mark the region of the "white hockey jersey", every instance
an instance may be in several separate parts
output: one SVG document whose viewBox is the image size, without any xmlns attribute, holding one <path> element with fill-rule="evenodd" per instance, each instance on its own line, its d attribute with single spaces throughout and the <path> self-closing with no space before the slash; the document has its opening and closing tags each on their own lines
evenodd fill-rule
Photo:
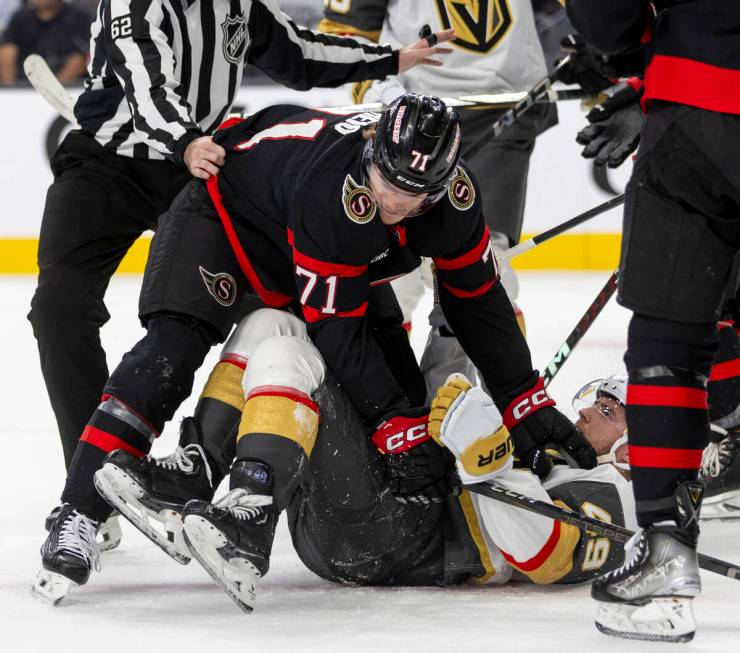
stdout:
<svg viewBox="0 0 740 653">
<path fill-rule="evenodd" d="M 428 24 L 434 32 L 454 27 L 457 37 L 451 44 L 453 52 L 445 57 L 443 67 L 419 66 L 394 78 L 405 90 L 442 96 L 519 91 L 527 90 L 546 75 L 546 64 L 535 26 L 531 0 L 325 0 L 325 18 L 319 26 L 320 31 L 354 35 L 401 47 L 418 40 L 420 28 Z M 380 99 L 366 97 L 365 101 Z M 355 95 L 355 101 L 363 100 Z"/>
<path fill-rule="evenodd" d="M 576 528 L 474 493 L 472 500 L 487 550 L 495 572 L 487 582 L 497 584 L 508 582 L 515 568 L 536 582 L 580 582 L 599 574 L 607 561 L 619 560 L 621 553 L 608 538 L 586 533 L 582 536 Z M 509 470 L 495 479 L 496 483 L 523 495 L 552 504 L 551 493 L 556 497 L 567 495 L 569 499 L 577 497 L 578 506 L 564 501 L 567 506 L 589 516 L 612 523 L 622 523 L 631 530 L 636 530 L 635 507 L 631 484 L 610 463 L 588 470 L 557 466 L 543 483 L 528 470 Z"/>
</svg>

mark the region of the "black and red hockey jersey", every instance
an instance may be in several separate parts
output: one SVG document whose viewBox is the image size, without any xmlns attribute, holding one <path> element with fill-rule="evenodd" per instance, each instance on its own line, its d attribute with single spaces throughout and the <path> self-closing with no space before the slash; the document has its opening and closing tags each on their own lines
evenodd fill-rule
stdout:
<svg viewBox="0 0 740 653">
<path fill-rule="evenodd" d="M 567 0 L 567 13 L 573 25 L 586 41 L 599 50 L 611 54 L 617 54 L 639 47 L 644 49 L 647 59 L 644 102 L 663 100 L 723 113 L 740 114 L 740 2 L 728 0 L 623 0 Z"/>
<path fill-rule="evenodd" d="M 515 320 L 510 303 L 500 283 L 487 227 L 482 217 L 478 186 L 464 165 L 460 164 L 446 196 L 428 211 L 390 228 L 382 224 L 372 191 L 364 185 L 361 158 L 364 146 L 363 127 L 376 122 L 380 114 L 369 112 L 340 115 L 330 112 L 282 105 L 266 109 L 247 120 L 221 130 L 214 139 L 227 150 L 226 162 L 219 175 L 208 181 L 208 190 L 245 276 L 268 306 L 283 307 L 298 299 L 311 336 L 327 364 L 361 412 L 373 423 L 410 405 L 392 375 L 366 321 L 370 284 L 386 282 L 417 267 L 421 256 L 433 257 L 438 274 L 441 305 L 465 350 L 483 374 L 489 388 L 503 410 L 508 401 L 535 382 L 529 350 Z"/>
</svg>

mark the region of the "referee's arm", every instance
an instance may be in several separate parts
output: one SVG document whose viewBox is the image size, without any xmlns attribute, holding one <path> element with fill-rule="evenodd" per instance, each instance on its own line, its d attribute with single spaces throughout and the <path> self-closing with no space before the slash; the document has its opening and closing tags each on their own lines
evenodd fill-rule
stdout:
<svg viewBox="0 0 740 653">
<path fill-rule="evenodd" d="M 149 0 L 120 0 L 106 4 L 104 18 L 105 41 L 112 67 L 124 90 L 133 118 L 135 129 L 145 135 L 147 143 L 154 149 L 182 166 L 186 146 L 204 133 L 190 115 L 191 108 L 186 99 L 179 94 L 180 82 L 176 79 L 174 71 L 174 55 L 168 37 L 163 28 L 165 17 L 160 3 Z"/>
<path fill-rule="evenodd" d="M 246 55 L 247 61 L 263 70 L 275 80 L 292 88 L 303 90 L 316 86 L 335 87 L 347 82 L 371 79 L 381 79 L 398 73 L 399 52 L 389 46 L 371 45 L 350 39 L 317 32 L 298 26 L 279 9 L 276 0 L 254 0 L 249 19 L 248 30 L 251 40 Z"/>
</svg>

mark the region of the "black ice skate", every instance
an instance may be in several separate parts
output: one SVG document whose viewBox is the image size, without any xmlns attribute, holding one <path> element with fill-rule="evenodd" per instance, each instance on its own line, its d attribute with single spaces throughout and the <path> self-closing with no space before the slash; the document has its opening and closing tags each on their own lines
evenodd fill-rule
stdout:
<svg viewBox="0 0 740 653">
<path fill-rule="evenodd" d="M 65 597 L 72 585 L 84 585 L 88 580 L 92 569 L 100 571 L 100 558 L 96 538 L 99 523 L 91 519 L 68 504 L 60 506 L 59 512 L 50 529 L 46 540 L 41 548 L 42 568 L 38 573 L 31 592 L 35 597 L 55 605 Z"/>
<path fill-rule="evenodd" d="M 698 537 L 698 518 L 702 487 L 700 483 L 684 483 L 677 489 L 675 498 L 678 514 L 677 525 L 652 525 L 636 533 L 625 546 L 625 562 L 623 566 L 595 580 L 592 586 L 592 597 L 600 602 L 595 625 L 603 633 L 624 638 L 660 641 L 685 642 L 693 639 L 696 627 L 693 612 L 692 600 L 701 590 L 696 544 Z"/>
<path fill-rule="evenodd" d="M 740 454 L 740 430 L 735 430 L 731 432 L 725 432 L 724 436 L 719 442 L 711 442 L 703 453 L 700 477 L 704 483 L 705 489 L 701 518 L 707 520 L 731 521 L 740 519 Z"/>
<path fill-rule="evenodd" d="M 200 500 L 191 501 L 186 505 L 183 515 L 185 538 L 193 555 L 213 578 L 245 613 L 251 612 L 255 601 L 258 582 L 268 571 L 270 554 L 278 515 L 271 496 L 272 476 L 270 468 L 262 463 L 251 461 L 237 461 L 231 471 L 231 491 L 216 503 L 212 504 Z"/>
<path fill-rule="evenodd" d="M 117 548 L 120 544 L 122 537 L 122 533 L 118 519 L 119 513 L 115 510 L 108 519 L 102 524 L 98 530 L 97 538 L 98 550 L 102 553 Z M 57 517 L 61 513 L 62 505 L 55 507 L 46 518 L 45 523 L 45 530 L 49 532 Z"/>
<path fill-rule="evenodd" d="M 171 456 L 159 459 L 148 457 L 140 459 L 122 450 L 111 452 L 106 458 L 104 466 L 95 475 L 95 485 L 101 495 L 139 530 L 178 562 L 188 564 L 192 558 L 182 536 L 182 512 L 185 505 L 191 499 L 210 499 L 213 493 L 211 469 L 201 445 L 191 444 L 183 448 L 179 446 Z"/>
</svg>

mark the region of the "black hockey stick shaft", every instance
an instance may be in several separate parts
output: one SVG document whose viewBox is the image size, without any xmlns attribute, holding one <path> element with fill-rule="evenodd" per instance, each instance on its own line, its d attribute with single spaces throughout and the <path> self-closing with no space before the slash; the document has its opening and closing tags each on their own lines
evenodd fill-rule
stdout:
<svg viewBox="0 0 740 653">
<path fill-rule="evenodd" d="M 465 158 L 470 161 L 491 139 L 499 137 L 502 132 L 507 129 L 538 102 L 547 98 L 551 91 L 552 84 L 557 80 L 560 73 L 570 62 L 571 54 L 561 60 L 553 71 L 533 86 L 526 96 L 496 120 L 486 135 L 481 139 L 466 153 Z"/>
<path fill-rule="evenodd" d="M 497 258 L 501 261 L 506 261 L 527 251 L 548 240 L 605 212 L 623 204 L 625 197 L 621 194 L 558 225 L 544 232 L 526 240 L 503 252 Z"/>
<path fill-rule="evenodd" d="M 536 245 L 538 245 L 594 217 L 623 204 L 625 200 L 624 194 L 620 194 L 609 200 L 570 219 L 532 238 Z"/>
<path fill-rule="evenodd" d="M 617 272 L 615 271 L 609 278 L 594 300 L 546 367 L 543 375 L 545 387 L 549 384 L 571 354 L 575 346 L 584 336 L 617 289 Z"/>
<path fill-rule="evenodd" d="M 496 484 L 477 483 L 464 486 L 467 490 L 516 507 L 575 526 L 580 529 L 605 537 L 617 542 L 625 543 L 634 533 L 626 528 L 590 517 L 520 494 Z M 700 568 L 740 581 L 740 567 L 724 561 L 699 553 L 698 556 Z"/>
</svg>

